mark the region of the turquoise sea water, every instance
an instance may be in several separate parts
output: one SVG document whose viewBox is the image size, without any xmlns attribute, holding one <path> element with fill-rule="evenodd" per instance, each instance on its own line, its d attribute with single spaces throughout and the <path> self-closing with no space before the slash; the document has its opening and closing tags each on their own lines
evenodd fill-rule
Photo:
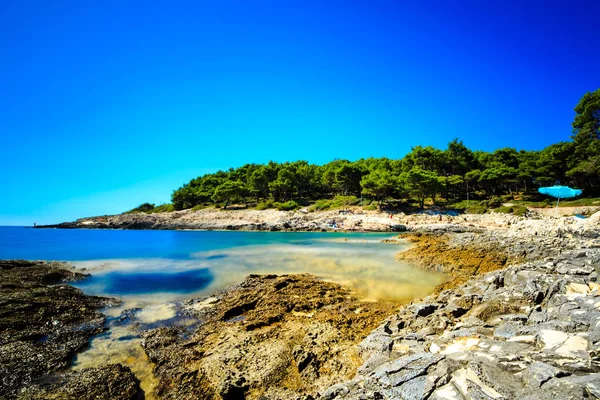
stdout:
<svg viewBox="0 0 600 400">
<path fill-rule="evenodd" d="M 15 227 L 0 227 L 0 259 L 32 259 L 68 261 L 92 274 L 91 278 L 77 285 L 87 293 L 120 297 L 124 300 L 145 303 L 159 303 L 208 294 L 241 281 L 250 273 L 311 273 L 351 287 L 366 298 L 408 299 L 425 295 L 444 278 L 394 261 L 394 254 L 407 246 L 380 242 L 394 235 L 382 233 L 246 232 L 200 231 L 157 231 L 38 229 Z"/>
</svg>

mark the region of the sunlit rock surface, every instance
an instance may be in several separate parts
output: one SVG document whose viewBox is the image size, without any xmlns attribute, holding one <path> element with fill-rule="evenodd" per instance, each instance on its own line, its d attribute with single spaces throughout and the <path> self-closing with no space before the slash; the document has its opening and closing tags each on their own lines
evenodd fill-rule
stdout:
<svg viewBox="0 0 600 400">
<path fill-rule="evenodd" d="M 466 283 L 402 308 L 367 337 L 359 346 L 364 363 L 352 380 L 329 388 L 322 394 L 325 399 L 571 399 L 598 398 L 600 385 L 600 296 L 596 270 L 600 261 L 600 248 L 564 252 L 533 262 L 529 262 L 474 277 Z"/>
<path fill-rule="evenodd" d="M 393 302 L 365 302 L 356 298 L 350 290 L 333 283 L 323 281 L 311 275 L 250 275 L 241 283 L 216 296 L 186 302 L 187 312 L 204 321 L 193 333 L 181 328 L 169 327 L 148 331 L 144 336 L 143 345 L 149 357 L 156 365 L 155 374 L 160 381 L 155 392 L 162 398 L 236 399 L 241 398 L 291 398 L 316 396 L 328 386 L 353 377 L 360 362 L 355 345 L 397 307 Z"/>
</svg>

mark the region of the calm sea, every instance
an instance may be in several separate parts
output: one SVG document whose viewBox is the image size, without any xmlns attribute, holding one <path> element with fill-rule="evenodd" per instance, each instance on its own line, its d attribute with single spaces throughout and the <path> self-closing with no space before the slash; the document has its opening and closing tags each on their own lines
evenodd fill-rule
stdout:
<svg viewBox="0 0 600 400">
<path fill-rule="evenodd" d="M 208 294 L 243 280 L 246 275 L 253 273 L 311 273 L 351 287 L 364 297 L 405 300 L 425 295 L 444 278 L 394 261 L 394 254 L 407 246 L 380 242 L 393 234 L 367 233 L 260 232 L 188 231 L 161 231 L 38 229 L 18 227 L 0 227 L 0 259 L 58 260 L 69 262 L 91 274 L 91 278 L 79 285 L 86 293 L 116 296 L 126 300 L 148 303 L 159 303 Z"/>
</svg>

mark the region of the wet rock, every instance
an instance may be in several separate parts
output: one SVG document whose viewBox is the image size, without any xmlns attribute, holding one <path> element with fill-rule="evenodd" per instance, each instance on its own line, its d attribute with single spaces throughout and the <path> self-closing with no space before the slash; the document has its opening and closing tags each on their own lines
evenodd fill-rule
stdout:
<svg viewBox="0 0 600 400">
<path fill-rule="evenodd" d="M 67 265 L 55 263 L 2 260 L 0 267 L 0 398 L 14 398 L 24 388 L 41 387 L 49 380 L 60 380 L 64 383 L 57 395 L 69 398 L 109 398 L 107 390 L 121 388 L 115 392 L 115 398 L 131 398 L 139 390 L 134 388 L 132 372 L 119 365 L 104 369 L 96 369 L 76 374 L 72 373 L 61 375 L 69 366 L 75 353 L 88 345 L 90 337 L 103 331 L 105 318 L 97 309 L 118 304 L 114 299 L 84 295 L 80 290 L 63 283 L 84 279 L 86 275 L 78 273 Z M 44 393 L 52 393 L 58 386 L 51 386 Z M 87 383 L 96 386 L 95 382 L 103 382 L 102 386 L 86 387 Z M 125 397 L 116 397 L 121 391 Z"/>
<path fill-rule="evenodd" d="M 53 382 L 40 386 L 28 387 L 18 395 L 19 399 L 37 400 L 54 399 L 108 400 L 140 400 L 144 398 L 143 394 L 140 390 L 139 383 L 129 368 L 118 364 L 111 364 L 97 368 L 91 368 L 76 372 L 70 372 L 58 377 L 54 377 Z"/>
</svg>

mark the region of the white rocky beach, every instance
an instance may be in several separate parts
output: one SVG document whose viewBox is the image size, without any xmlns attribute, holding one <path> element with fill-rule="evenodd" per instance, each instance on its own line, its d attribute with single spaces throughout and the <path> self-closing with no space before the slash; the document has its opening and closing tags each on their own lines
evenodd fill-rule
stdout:
<svg viewBox="0 0 600 400">
<path fill-rule="evenodd" d="M 476 228 L 506 227 L 523 220 L 554 221 L 556 217 L 599 211 L 600 207 L 575 207 L 559 208 L 558 215 L 552 208 L 530 209 L 527 219 L 501 213 L 451 215 L 443 212 L 408 214 L 400 212 L 384 212 L 364 210 L 360 207 L 349 207 L 344 210 L 310 212 L 305 208 L 294 211 L 280 211 L 275 209 L 259 210 L 246 209 L 236 210 L 228 210 L 209 208 L 195 211 L 190 209 L 165 213 L 130 213 L 82 218 L 75 221 L 41 227 L 104 229 L 186 229 L 219 230 L 302 231 L 311 231 L 332 230 L 384 232 L 389 231 L 402 231 L 414 229 L 426 229 L 433 224 L 448 224 Z M 573 217 L 560 220 L 564 223 L 583 227 L 586 220 Z M 553 224 L 542 223 L 550 228 Z"/>
</svg>

